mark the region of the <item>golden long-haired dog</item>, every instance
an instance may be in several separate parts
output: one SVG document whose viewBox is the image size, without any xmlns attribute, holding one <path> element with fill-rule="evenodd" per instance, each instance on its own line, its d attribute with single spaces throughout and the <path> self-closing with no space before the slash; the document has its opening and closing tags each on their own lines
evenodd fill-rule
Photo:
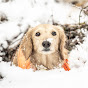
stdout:
<svg viewBox="0 0 88 88">
<path fill-rule="evenodd" d="M 39 25 L 33 28 L 30 28 L 26 34 L 24 36 L 19 47 L 21 48 L 24 55 L 26 59 L 26 61 L 29 57 L 31 62 L 37 69 L 36 65 L 42 65 L 48 69 L 53 69 L 55 67 L 59 67 L 59 64 L 63 64 L 64 59 L 67 59 L 68 53 L 67 55 L 67 51 L 64 46 L 65 46 L 65 42 L 66 38 L 64 31 L 60 26 L 56 26 L 48 24 L 43 24 Z M 13 63 L 16 65 L 18 65 L 16 54 L 13 60 Z"/>
</svg>

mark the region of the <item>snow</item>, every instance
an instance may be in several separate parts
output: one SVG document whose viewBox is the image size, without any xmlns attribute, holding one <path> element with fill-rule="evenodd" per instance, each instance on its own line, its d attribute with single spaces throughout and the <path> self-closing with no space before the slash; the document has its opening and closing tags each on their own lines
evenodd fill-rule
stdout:
<svg viewBox="0 0 88 88">
<path fill-rule="evenodd" d="M 70 66 L 73 70 L 75 68 L 78 68 L 74 70 L 82 69 L 82 70 L 88 70 L 88 34 L 87 34 L 87 36 L 84 38 L 84 41 L 83 44 L 81 44 L 76 46 L 77 47 L 71 51 L 69 56 Z M 87 32 L 88 33 L 88 32 Z"/>
<path fill-rule="evenodd" d="M 52 42 L 53 38 L 47 38 L 49 39 L 45 40 L 46 41 Z"/>
<path fill-rule="evenodd" d="M 10 66 L 10 63 L 8 63 L 2 62 L 0 65 L 0 69 L 1 73 L 5 78 L 0 81 L 0 88 L 25 88 L 23 87 L 30 88 L 28 87 L 33 88 L 50 88 L 48 87 L 53 88 L 57 88 L 59 87 L 64 88 L 68 87 L 66 88 L 79 88 L 77 87 L 84 88 L 82 87 L 87 88 L 88 86 L 87 82 L 88 80 L 88 72 L 82 71 L 84 72 L 80 72 L 72 71 L 72 70 L 68 72 L 67 72 L 62 69 L 57 69 L 49 71 L 39 71 L 33 72 L 31 68 L 30 70 L 24 69 L 24 70 L 18 67 L 12 66 Z"/>
<path fill-rule="evenodd" d="M 32 69 L 26 70 L 28 69 L 22 69 L 13 65 L 11 66 L 10 67 L 11 62 L 3 62 L 1 56 L 0 59 L 0 74 L 5 78 L 1 79 L 0 80 L 0 88 L 50 88 L 67 88 L 88 88 L 88 47 L 88 33 L 86 29 L 83 29 L 81 30 L 85 35 L 83 44 L 78 45 L 70 52 L 69 57 L 69 61 L 71 70 L 69 71 L 65 71 L 63 68 L 59 69 L 49 70 L 51 71 L 42 70 L 34 72 L 33 71 Z M 53 22 L 60 24 L 74 24 L 79 23 L 79 19 L 80 8 L 73 6 L 72 5 L 63 3 L 64 2 L 57 3 L 53 0 L 13 0 L 6 3 L 1 0 L 0 1 L 0 16 L 6 15 L 5 16 L 7 17 L 8 21 L 2 22 L 0 22 L 0 44 L 3 43 L 4 47 L 8 47 L 7 46 L 6 40 L 12 40 L 12 38 L 21 32 L 23 33 L 16 39 L 21 39 L 24 33 L 28 27 L 34 27 L 39 24 L 46 23 L 53 24 Z M 88 16 L 86 16 L 82 11 L 81 16 L 82 14 L 81 20 L 80 22 L 84 22 L 88 23 Z M 50 38 L 47 40 L 51 41 L 52 39 Z M 79 29 L 78 31 L 80 32 Z M 14 42 L 17 40 L 13 41 Z M 0 55 L 2 54 L 1 52 Z M 1 17 L 0 19 L 1 21 Z M 13 47 L 12 45 L 11 47 Z M 1 46 L 0 48 L 1 50 Z"/>
<path fill-rule="evenodd" d="M 14 0 L 13 2 L 3 3 L 0 4 L 0 11 L 4 12 L 8 17 L 9 20 L 22 20 L 28 23 L 32 22 L 37 23 L 35 22 L 44 23 L 52 23 L 52 21 L 53 19 L 55 23 L 56 22 L 63 24 L 76 23 L 80 22 L 79 21 L 79 17 L 80 9 L 82 8 L 78 8 L 64 3 L 57 3 L 53 0 L 40 0 L 42 1 L 36 0 L 24 0 L 26 1 L 22 0 Z M 87 15 L 86 17 L 82 12 L 81 22 L 86 22 L 88 19 Z"/>
</svg>

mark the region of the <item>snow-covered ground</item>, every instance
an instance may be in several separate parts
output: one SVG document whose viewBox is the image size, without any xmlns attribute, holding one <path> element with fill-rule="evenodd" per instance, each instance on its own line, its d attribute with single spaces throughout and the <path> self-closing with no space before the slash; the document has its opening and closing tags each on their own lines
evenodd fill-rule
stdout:
<svg viewBox="0 0 88 88">
<path fill-rule="evenodd" d="M 64 88 L 87 88 L 88 86 L 88 71 L 78 72 L 74 70 L 74 71 L 72 70 L 68 72 L 64 71 L 64 69 L 61 70 L 60 68 L 59 70 L 57 69 L 49 71 L 38 71 L 34 72 L 30 69 L 31 70 L 24 70 L 18 67 L 12 66 L 12 68 L 9 64 L 8 62 L 8 64 L 4 62 L 3 61 L 0 65 L 1 72 L 5 78 L 0 81 L 0 88 L 59 88 L 57 87 Z"/>
<path fill-rule="evenodd" d="M 88 33 L 87 31 L 83 29 L 83 31 L 86 36 L 84 39 L 84 40 L 83 44 L 78 45 L 77 47 L 70 52 L 69 57 L 69 61 L 71 70 L 67 72 L 62 68 L 48 71 L 44 70 L 33 72 L 33 70 L 32 69 L 28 70 L 26 69 L 24 70 L 20 68 L 13 65 L 14 66 L 10 66 L 10 62 L 5 62 L 1 61 L 2 58 L 0 58 L 0 69 L 0 73 L 4 78 L 0 80 L 0 88 L 50 88 L 88 88 L 88 47 Z M 79 17 L 80 10 L 81 8 L 76 7 L 69 4 L 62 3 L 57 3 L 53 0 L 12 0 L 12 3 L 11 1 L 6 3 L 2 3 L 2 0 L 0 0 L 0 15 L 3 15 L 3 12 L 7 17 L 8 21 L 2 22 L 0 22 L 0 43 L 3 43 L 4 47 L 7 47 L 6 39 L 11 40 L 12 40 L 12 38 L 21 32 L 24 32 L 28 27 L 29 26 L 33 27 L 39 24 L 47 23 L 51 24 L 54 22 L 60 24 L 74 24 L 79 23 Z M 82 15 L 81 20 L 80 22 L 84 22 L 88 23 L 88 16 L 86 16 L 83 12 Z M 22 37 L 22 36 L 23 35 L 19 36 Z"/>
</svg>

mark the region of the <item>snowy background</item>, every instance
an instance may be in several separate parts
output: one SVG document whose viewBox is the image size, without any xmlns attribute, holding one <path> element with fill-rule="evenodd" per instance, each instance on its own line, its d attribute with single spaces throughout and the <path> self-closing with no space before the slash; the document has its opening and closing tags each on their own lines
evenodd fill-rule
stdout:
<svg viewBox="0 0 88 88">
<path fill-rule="evenodd" d="M 73 24 L 79 24 L 79 18 L 80 10 L 83 8 L 70 4 L 72 3 L 67 3 L 62 1 L 58 2 L 56 2 L 60 0 L 0 0 L 0 44 L 3 44 L 3 47 L 7 49 L 8 45 L 7 40 L 12 41 L 12 45 L 10 46 L 9 47 L 12 48 L 17 45 L 25 32 L 28 28 L 29 27 L 34 27 L 39 24 L 58 24 L 62 25 Z M 2 57 L 0 57 L 0 74 L 2 79 L 0 79 L 0 88 L 88 88 L 88 45 L 88 33 L 87 28 L 81 28 L 83 29 L 78 29 L 79 34 L 81 32 L 84 34 L 83 41 L 81 44 L 79 41 L 79 44 L 74 46 L 74 49 L 71 50 L 69 54 L 69 61 L 71 70 L 70 71 L 66 71 L 62 68 L 60 69 L 56 69 L 48 71 L 44 70 L 33 72 L 33 70 L 32 69 L 26 70 L 28 69 L 22 69 L 13 65 L 11 67 L 11 62 L 4 62 Z M 80 18 L 80 22 L 81 24 L 88 23 L 88 17 L 82 10 Z M 0 55 L 4 55 L 5 54 L 4 52 L 0 52 L 0 54 Z M 73 41 L 78 40 L 78 37 L 76 37 Z M 17 38 L 13 39 L 13 38 L 18 35 L 19 35 Z M 1 47 L 0 46 L 0 51 L 2 50 L 3 48 Z"/>
</svg>

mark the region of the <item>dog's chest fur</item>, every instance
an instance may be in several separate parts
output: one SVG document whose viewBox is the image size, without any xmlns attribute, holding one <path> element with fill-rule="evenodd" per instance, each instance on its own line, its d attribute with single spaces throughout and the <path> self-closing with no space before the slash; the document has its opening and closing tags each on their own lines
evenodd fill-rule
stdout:
<svg viewBox="0 0 88 88">
<path fill-rule="evenodd" d="M 49 54 L 45 54 L 33 53 L 31 57 L 29 58 L 31 58 L 31 62 L 36 66 L 37 65 L 42 65 L 46 67 L 48 69 L 53 69 L 54 67 L 58 67 L 60 65 L 58 64 L 62 62 L 59 56 L 60 56 L 58 52 L 55 53 Z"/>
</svg>

